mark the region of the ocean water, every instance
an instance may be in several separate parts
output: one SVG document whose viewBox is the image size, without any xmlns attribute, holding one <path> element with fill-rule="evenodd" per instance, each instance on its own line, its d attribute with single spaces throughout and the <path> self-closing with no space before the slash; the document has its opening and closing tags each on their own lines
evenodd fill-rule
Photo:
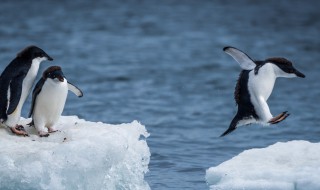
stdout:
<svg viewBox="0 0 320 190">
<path fill-rule="evenodd" d="M 319 1 L 277 1 L 254 1 L 250 0 L 234 1 L 149 0 L 93 1 L 40 1 L 31 0 L 22 2 L 2 1 L 0 8 L 0 65 L 2 71 L 18 52 L 26 46 L 32 44 L 39 46 L 54 58 L 53 62 L 42 62 L 40 72 L 52 64 L 61 66 L 68 80 L 83 90 L 85 96 L 80 99 L 70 93 L 63 115 L 76 115 L 89 121 L 100 121 L 113 124 L 126 123 L 137 120 L 147 127 L 150 136 L 147 140 L 152 154 L 148 172 L 145 179 L 152 189 L 208 189 L 205 179 L 205 171 L 210 167 L 215 166 L 247 149 L 263 147 L 279 142 L 285 142 L 291 140 L 306 140 L 317 143 L 320 137 L 319 114 L 320 90 L 319 86 L 320 56 L 320 41 L 319 34 L 320 22 Z M 237 109 L 233 97 L 234 86 L 240 71 L 238 64 L 221 49 L 228 45 L 239 48 L 255 59 L 263 59 L 274 56 L 282 56 L 292 61 L 296 68 L 306 75 L 306 78 L 278 79 L 273 92 L 268 102 L 274 116 L 286 110 L 291 114 L 286 120 L 275 126 L 265 127 L 254 125 L 240 128 L 224 138 L 218 138 L 227 128 Z M 30 107 L 30 98 L 24 107 L 23 114 L 26 117 Z"/>
</svg>

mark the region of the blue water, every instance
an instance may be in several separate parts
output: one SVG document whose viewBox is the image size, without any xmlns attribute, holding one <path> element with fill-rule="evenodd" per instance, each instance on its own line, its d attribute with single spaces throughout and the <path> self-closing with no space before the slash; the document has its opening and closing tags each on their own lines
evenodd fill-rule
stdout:
<svg viewBox="0 0 320 190">
<path fill-rule="evenodd" d="M 147 139 L 152 155 L 146 179 L 152 189 L 208 189 L 205 180 L 205 170 L 231 158 L 246 149 L 268 146 L 276 142 L 301 139 L 317 142 L 320 138 L 319 115 L 320 90 L 319 86 L 320 56 L 320 40 L 319 36 L 320 22 L 320 1 L 281 1 L 277 0 L 267 1 L 224 1 L 202 0 L 204 1 L 178 0 L 94 1 L 39 1 L 31 0 L 22 2 L 2 1 L 0 8 L 0 64 L 2 69 L 12 60 L 16 53 L 28 45 L 34 44 L 44 49 L 55 61 L 51 63 L 45 62 L 41 65 L 40 73 L 51 64 L 61 65 L 69 81 L 75 84 L 83 90 L 85 96 L 80 99 L 71 94 L 65 108 L 64 115 L 76 115 L 90 121 L 99 121 L 116 124 L 138 119 L 152 135 Z M 273 56 L 283 56 L 294 62 L 296 68 L 305 74 L 307 78 L 279 79 L 269 100 L 270 109 L 274 115 L 287 110 L 292 114 L 278 126 L 266 127 L 255 125 L 240 128 L 224 138 L 217 138 L 227 128 L 236 110 L 233 94 L 234 88 L 240 69 L 236 62 L 221 50 L 225 45 L 232 45 L 247 52 L 252 58 L 263 59 Z M 24 105 L 23 116 L 27 115 L 30 104 L 30 100 Z"/>
</svg>

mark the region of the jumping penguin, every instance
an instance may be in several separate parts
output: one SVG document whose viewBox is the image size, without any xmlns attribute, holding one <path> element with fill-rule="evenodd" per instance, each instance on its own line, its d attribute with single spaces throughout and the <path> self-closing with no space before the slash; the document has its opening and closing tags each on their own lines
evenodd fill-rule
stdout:
<svg viewBox="0 0 320 190">
<path fill-rule="evenodd" d="M 79 97 L 81 97 L 84 95 L 80 89 L 68 82 L 59 66 L 51 66 L 43 72 L 43 76 L 37 83 L 33 91 L 31 109 L 29 115 L 32 119 L 31 125 L 34 125 L 37 130 L 40 137 L 48 137 L 49 133 L 56 132 L 54 126 L 59 119 L 63 111 L 65 104 L 67 96 L 69 90 L 71 91 Z"/>
<path fill-rule="evenodd" d="M 34 46 L 28 46 L 17 55 L 9 64 L 2 73 L 0 77 L 0 120 L 1 124 L 10 128 L 12 132 L 18 135 L 28 136 L 22 125 L 18 125 L 20 118 L 21 114 L 21 110 L 26 99 L 31 91 L 32 86 L 38 72 L 39 66 L 41 62 L 47 60 L 51 61 L 53 60 L 48 54 L 38 47 Z"/>
<path fill-rule="evenodd" d="M 275 124 L 280 122 L 287 118 L 289 115 L 286 111 L 274 117 L 271 114 L 268 106 L 267 101 L 273 89 L 277 77 L 282 77 L 289 78 L 298 77 L 305 78 L 305 75 L 295 69 L 290 61 L 284 58 L 274 57 L 276 58 L 269 58 L 264 61 L 254 61 L 245 53 L 233 47 L 226 47 L 222 50 L 233 57 L 240 65 L 243 70 L 241 72 L 235 88 L 234 97 L 238 107 L 238 111 L 231 122 L 229 128 L 220 137 L 224 136 L 235 130 L 237 127 L 254 123 L 260 123 L 264 125 Z"/>
</svg>

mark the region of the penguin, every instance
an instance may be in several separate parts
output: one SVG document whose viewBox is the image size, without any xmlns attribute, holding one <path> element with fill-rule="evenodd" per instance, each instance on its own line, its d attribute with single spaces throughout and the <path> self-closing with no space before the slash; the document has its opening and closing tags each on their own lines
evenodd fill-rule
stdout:
<svg viewBox="0 0 320 190">
<path fill-rule="evenodd" d="M 83 96 L 82 92 L 79 88 L 68 82 L 59 66 L 51 66 L 44 71 L 42 76 L 37 83 L 33 91 L 32 95 L 32 99 L 31 108 L 29 113 L 29 117 L 33 116 L 30 125 L 34 125 L 37 130 L 40 137 L 48 137 L 50 133 L 58 131 L 54 127 L 61 115 L 63 111 L 65 104 L 67 96 L 69 90 L 71 91 L 79 97 Z"/>
<path fill-rule="evenodd" d="M 290 114 L 286 111 L 281 113 L 273 118 L 268 105 L 267 101 L 272 92 L 277 77 L 282 77 L 289 78 L 298 77 L 305 78 L 305 75 L 294 68 L 292 62 L 284 58 L 276 57 L 269 58 L 263 61 L 255 61 L 248 56 L 247 54 L 236 48 L 228 46 L 228 47 L 223 48 L 223 51 L 235 59 L 239 64 L 242 69 L 235 87 L 234 98 L 236 102 L 238 109 L 228 128 L 220 137 L 224 136 L 230 133 L 240 126 L 247 125 L 255 123 L 259 123 L 263 125 L 277 124 L 287 118 Z"/>
<path fill-rule="evenodd" d="M 21 114 L 21 110 L 26 99 L 31 91 L 32 86 L 34 82 L 39 69 L 40 62 L 47 60 L 52 61 L 53 59 L 43 50 L 38 47 L 32 45 L 27 47 L 20 52 L 16 56 L 3 71 L 0 77 L 0 121 L 3 126 L 9 127 L 14 134 L 25 136 L 28 136 L 22 125 L 18 125 L 20 118 Z"/>
</svg>

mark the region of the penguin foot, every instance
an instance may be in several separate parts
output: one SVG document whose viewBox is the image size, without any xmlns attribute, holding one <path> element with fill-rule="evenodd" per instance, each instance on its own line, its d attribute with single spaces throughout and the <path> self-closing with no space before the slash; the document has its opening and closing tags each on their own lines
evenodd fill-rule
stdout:
<svg viewBox="0 0 320 190">
<path fill-rule="evenodd" d="M 49 135 L 49 133 L 43 132 L 38 132 L 40 137 L 48 137 Z"/>
<path fill-rule="evenodd" d="M 282 121 L 287 118 L 290 114 L 286 111 L 284 112 L 283 112 L 277 116 L 269 120 L 268 123 L 272 124 L 276 124 Z"/>
<path fill-rule="evenodd" d="M 50 133 L 59 132 L 61 131 L 51 128 L 48 128 L 48 132 Z"/>
<path fill-rule="evenodd" d="M 10 128 L 12 132 L 13 133 L 20 136 L 29 136 L 28 133 L 27 133 L 22 125 L 17 125 L 14 127 L 10 127 Z"/>
</svg>

